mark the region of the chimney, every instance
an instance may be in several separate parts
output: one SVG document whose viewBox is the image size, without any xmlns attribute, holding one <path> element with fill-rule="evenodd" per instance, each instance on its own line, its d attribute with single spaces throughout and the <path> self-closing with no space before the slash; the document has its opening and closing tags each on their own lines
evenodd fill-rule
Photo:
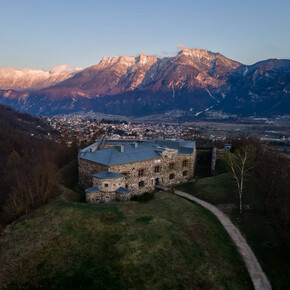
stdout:
<svg viewBox="0 0 290 290">
<path fill-rule="evenodd" d="M 116 148 L 122 153 L 124 153 L 124 145 L 118 145 L 114 147 Z"/>
<path fill-rule="evenodd" d="M 95 152 L 98 148 L 98 144 L 92 147 L 92 152 Z"/>
</svg>

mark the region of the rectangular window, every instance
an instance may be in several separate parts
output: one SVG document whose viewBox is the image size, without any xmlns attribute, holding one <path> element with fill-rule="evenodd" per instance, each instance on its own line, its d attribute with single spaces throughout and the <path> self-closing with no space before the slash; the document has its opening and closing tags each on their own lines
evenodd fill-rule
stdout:
<svg viewBox="0 0 290 290">
<path fill-rule="evenodd" d="M 187 176 L 187 171 L 183 171 L 183 176 Z"/>
<path fill-rule="evenodd" d="M 170 174 L 169 177 L 170 181 L 171 180 L 175 178 L 175 175 L 174 174 Z"/>
<path fill-rule="evenodd" d="M 103 185 L 106 187 L 110 186 L 106 183 Z"/>
<path fill-rule="evenodd" d="M 139 184 L 139 188 L 144 187 L 144 181 L 140 181 Z"/>
<path fill-rule="evenodd" d="M 183 164 L 182 162 L 184 168 L 185 167 L 188 165 L 188 160 L 183 160 Z"/>
<path fill-rule="evenodd" d="M 138 172 L 138 176 L 143 176 L 144 174 L 144 169 L 139 169 Z"/>
<path fill-rule="evenodd" d="M 128 189 L 128 184 L 126 184 L 125 187 L 126 188 Z"/>
<path fill-rule="evenodd" d="M 156 173 L 160 172 L 160 166 L 156 166 L 154 169 L 155 174 Z"/>
<path fill-rule="evenodd" d="M 169 165 L 169 169 L 174 169 L 174 163 L 170 163 Z"/>
</svg>

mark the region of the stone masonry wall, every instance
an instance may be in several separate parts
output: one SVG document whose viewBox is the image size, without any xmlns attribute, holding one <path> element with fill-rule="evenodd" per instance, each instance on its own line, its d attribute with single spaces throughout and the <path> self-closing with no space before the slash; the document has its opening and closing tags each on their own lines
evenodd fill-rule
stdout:
<svg viewBox="0 0 290 290">
<path fill-rule="evenodd" d="M 129 201 L 131 197 L 131 194 L 129 193 L 125 193 L 127 194 L 116 194 L 116 201 L 122 202 L 123 201 Z"/>
<path fill-rule="evenodd" d="M 101 192 L 114 192 L 120 187 L 125 187 L 125 178 L 123 177 L 112 179 L 100 179 L 95 177 L 91 177 L 93 178 L 93 186 L 97 186 Z"/>
<path fill-rule="evenodd" d="M 78 159 L 79 179 L 79 185 L 84 188 L 87 188 L 92 186 L 93 184 L 93 174 L 109 170 L 108 169 L 108 167 L 104 165 L 96 163 L 91 162 L 83 159 Z"/>
<path fill-rule="evenodd" d="M 111 202 L 116 200 L 116 196 L 115 192 L 108 192 L 106 193 L 102 192 L 98 192 L 96 193 L 87 193 L 86 196 L 86 202 L 91 203 L 96 203 Z"/>
<path fill-rule="evenodd" d="M 120 173 L 126 175 L 125 182 L 125 188 L 127 184 L 128 189 L 132 191 L 132 195 L 139 195 L 145 192 L 154 190 L 155 186 L 155 182 L 158 177 L 159 183 L 165 185 L 171 185 L 179 183 L 184 182 L 194 177 L 195 152 L 191 155 L 178 155 L 177 150 L 169 150 L 163 152 L 160 158 L 137 162 L 118 165 L 110 166 L 108 170 Z M 138 173 L 140 169 L 144 169 L 144 174 L 140 177 Z M 144 186 L 139 187 L 139 182 L 144 181 Z M 159 172 L 155 172 L 155 167 L 159 166 Z M 186 170 L 187 175 L 183 175 Z M 182 162 L 187 161 L 186 165 Z"/>
<path fill-rule="evenodd" d="M 159 158 L 137 162 L 111 166 L 106 166 L 81 159 L 79 159 L 79 184 L 85 188 L 93 186 L 93 174 L 105 171 L 111 171 L 126 175 L 124 182 L 122 181 L 119 186 L 126 187 L 130 190 L 132 195 L 139 195 L 145 192 L 154 190 L 156 179 L 158 179 L 159 183 L 165 185 L 171 185 L 188 181 L 194 177 L 194 173 L 196 154 L 196 147 L 192 155 L 178 155 L 178 151 L 170 149 L 163 152 Z M 139 176 L 138 171 L 143 169 L 143 175 Z M 155 167 L 159 166 L 159 172 L 155 172 Z M 143 181 L 145 185 L 138 184 Z M 95 185 L 100 186 L 96 182 Z"/>
</svg>

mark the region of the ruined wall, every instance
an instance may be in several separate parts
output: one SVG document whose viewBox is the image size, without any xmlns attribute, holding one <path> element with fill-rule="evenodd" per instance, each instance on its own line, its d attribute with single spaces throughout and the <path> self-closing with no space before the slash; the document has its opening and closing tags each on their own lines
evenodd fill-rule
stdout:
<svg viewBox="0 0 290 290">
<path fill-rule="evenodd" d="M 93 184 L 92 176 L 97 173 L 109 170 L 107 166 L 96 163 L 91 162 L 83 159 L 78 159 L 79 179 L 79 185 L 83 188 L 87 188 L 92 186 Z"/>
</svg>

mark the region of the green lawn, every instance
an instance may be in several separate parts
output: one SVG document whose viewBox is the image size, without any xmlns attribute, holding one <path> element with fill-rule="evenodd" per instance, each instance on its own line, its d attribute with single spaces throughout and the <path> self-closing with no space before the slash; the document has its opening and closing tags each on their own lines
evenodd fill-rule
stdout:
<svg viewBox="0 0 290 290">
<path fill-rule="evenodd" d="M 183 184 L 176 187 L 179 189 L 193 194 L 197 197 L 216 205 L 218 204 L 231 203 L 238 203 L 238 195 L 236 191 L 235 184 L 230 174 L 226 173 L 222 173 L 213 177 L 208 177 L 196 180 L 198 182 Z M 249 181 L 246 185 L 244 192 L 244 203 L 249 204 L 259 209 L 263 208 L 263 197 L 259 193 L 258 186 L 253 178 L 249 177 Z"/>
<path fill-rule="evenodd" d="M 153 200 L 146 202 L 133 201 L 124 203 L 94 204 L 67 202 L 57 200 L 41 207 L 7 228 L 6 232 L 0 239 L 0 288 L 17 289 L 156 289 L 252 289 L 251 281 L 239 255 L 228 235 L 214 216 L 199 206 L 186 200 L 168 193 L 157 192 Z"/>
<path fill-rule="evenodd" d="M 231 219 L 240 229 L 245 236 L 247 240 L 257 257 L 263 269 L 266 273 L 272 285 L 273 289 L 289 289 L 290 281 L 290 249 L 289 240 L 283 230 L 277 227 L 275 223 L 268 218 L 265 214 L 263 206 L 263 197 L 255 180 L 252 177 L 247 184 L 244 196 L 244 202 L 253 206 L 253 209 L 245 210 L 242 216 L 234 209 L 230 215 Z M 216 176 L 200 179 L 194 183 L 190 183 L 178 186 L 179 189 L 192 194 L 197 197 L 216 205 L 229 203 L 233 203 L 237 204 L 238 200 L 234 184 L 229 174 L 225 173 Z"/>
</svg>

